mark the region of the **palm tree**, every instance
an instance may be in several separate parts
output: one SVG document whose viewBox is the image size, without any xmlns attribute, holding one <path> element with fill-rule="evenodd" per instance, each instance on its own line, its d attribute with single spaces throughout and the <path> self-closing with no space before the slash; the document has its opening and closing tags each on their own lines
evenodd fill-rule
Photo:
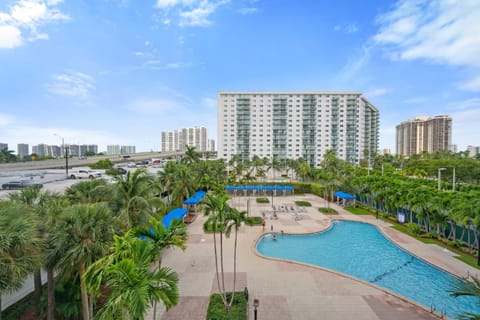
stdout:
<svg viewBox="0 0 480 320">
<path fill-rule="evenodd" d="M 86 268 L 98 259 L 106 255 L 109 247 L 113 239 L 115 225 L 115 221 L 109 208 L 104 204 L 78 204 L 67 208 L 59 219 L 53 236 L 53 240 L 57 245 L 58 250 L 64 253 L 58 264 L 67 267 L 76 267 L 79 274 L 82 303 L 82 315 L 84 320 L 90 320 L 89 303 L 84 275 Z"/>
<path fill-rule="evenodd" d="M 116 236 L 114 245 L 111 249 L 111 254 L 99 260 L 90 266 L 85 275 L 89 290 L 96 295 L 100 295 L 102 287 L 106 287 L 110 291 L 105 304 L 96 315 L 96 319 L 143 319 L 152 303 L 163 302 L 167 310 L 178 302 L 178 275 L 167 267 L 159 268 L 151 272 L 150 267 L 158 253 L 157 248 L 153 242 L 139 239 L 128 232 L 124 237 Z"/>
<path fill-rule="evenodd" d="M 24 205 L 2 200 L 0 203 L 0 305 L 1 303 L 1 295 L 7 292 L 11 292 L 22 287 L 25 278 L 39 267 L 41 262 L 40 253 L 42 249 L 42 242 L 37 233 L 36 219 L 31 213 L 29 208 Z"/>
<path fill-rule="evenodd" d="M 65 196 L 74 204 L 83 203 L 85 204 L 102 202 L 110 200 L 112 196 L 111 192 L 104 179 L 99 179 L 95 180 L 90 180 L 81 182 L 71 186 L 65 190 Z"/>
<path fill-rule="evenodd" d="M 466 296 L 477 297 L 475 298 L 480 299 L 480 279 L 474 276 L 470 276 L 470 278 L 464 278 L 460 279 L 455 283 L 453 284 L 452 289 L 448 290 L 453 297 Z M 476 320 L 480 319 L 480 314 L 475 314 L 467 312 L 459 315 L 459 319 L 465 319 Z"/>
<path fill-rule="evenodd" d="M 153 176 L 147 174 L 144 169 L 138 169 L 133 172 L 129 172 L 125 175 L 116 177 L 117 183 L 114 188 L 114 198 L 121 215 L 128 224 L 123 228 L 126 230 L 130 228 L 147 224 L 152 215 L 156 215 L 157 211 L 164 208 L 164 203 L 156 196 L 161 192 L 156 184 Z"/>
<path fill-rule="evenodd" d="M 185 145 L 186 151 L 185 149 L 185 153 L 181 161 L 183 164 L 190 165 L 199 161 L 200 159 L 200 153 L 199 153 L 196 151 L 194 146 L 191 146 Z"/>
<path fill-rule="evenodd" d="M 11 201 L 21 203 L 29 207 L 32 213 L 35 213 L 36 211 L 40 196 L 40 187 L 36 186 L 29 186 L 17 192 L 12 193 L 8 196 Z M 42 287 L 41 270 L 40 265 L 37 270 L 34 271 L 34 297 L 36 306 L 39 306 L 42 292 Z M 43 225 L 39 224 L 39 232 L 44 234 Z"/>
<path fill-rule="evenodd" d="M 161 267 L 162 251 L 167 248 L 172 247 L 177 247 L 183 250 L 186 249 L 187 234 L 185 224 L 179 219 L 173 219 L 167 229 L 162 222 L 152 218 L 150 221 L 150 226 L 147 228 L 139 228 L 132 230 L 132 233 L 140 237 L 151 241 L 156 249 L 155 251 L 158 256 L 158 265 L 156 269 L 158 271 Z M 153 319 L 156 319 L 157 303 L 155 300 Z"/>
<path fill-rule="evenodd" d="M 225 194 L 216 194 L 214 195 L 208 195 L 203 199 L 205 214 L 208 218 L 204 225 L 204 229 L 208 229 L 213 230 L 214 248 L 215 263 L 217 283 L 221 296 L 223 302 L 227 311 L 231 308 L 233 301 L 233 296 L 230 302 L 227 299 L 227 293 L 225 287 L 224 267 L 223 246 L 223 236 L 229 237 L 233 228 L 235 231 L 234 256 L 234 289 L 235 291 L 236 271 L 236 259 L 237 237 L 237 232 L 243 219 L 244 221 L 245 212 L 240 212 L 230 207 L 227 203 L 229 197 Z M 217 247 L 217 232 L 219 235 L 219 244 Z M 235 295 L 233 291 L 231 295 Z"/>
</svg>

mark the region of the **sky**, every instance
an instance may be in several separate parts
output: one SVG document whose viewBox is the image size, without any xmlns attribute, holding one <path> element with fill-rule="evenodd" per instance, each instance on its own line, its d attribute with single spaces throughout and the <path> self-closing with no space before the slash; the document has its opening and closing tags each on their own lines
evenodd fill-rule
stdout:
<svg viewBox="0 0 480 320">
<path fill-rule="evenodd" d="M 97 144 L 102 152 L 108 144 L 135 145 L 138 151 L 161 150 L 161 131 L 197 126 L 207 126 L 209 138 L 217 140 L 216 103 L 218 91 L 359 91 L 380 110 L 380 149 L 389 148 L 395 153 L 395 125 L 417 116 L 450 115 L 453 120 L 452 141 L 461 152 L 469 145 L 480 146 L 480 0 L 391 1 L 263 0 L 0 0 L 0 140 L 15 151 L 18 143 L 39 144 Z"/>
</svg>

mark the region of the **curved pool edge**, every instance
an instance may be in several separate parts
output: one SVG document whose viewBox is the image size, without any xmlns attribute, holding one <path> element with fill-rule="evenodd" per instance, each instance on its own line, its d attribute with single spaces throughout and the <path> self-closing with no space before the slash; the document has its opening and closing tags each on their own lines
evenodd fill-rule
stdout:
<svg viewBox="0 0 480 320">
<path fill-rule="evenodd" d="M 255 255 L 266 260 L 281 262 L 298 265 L 323 271 L 345 278 L 352 280 L 380 291 L 384 293 L 395 297 L 405 302 L 420 308 L 429 313 L 441 319 L 451 319 L 438 313 L 419 303 L 389 289 L 377 285 L 356 277 L 331 269 L 303 262 L 288 259 L 265 256 L 257 251 L 257 245 L 261 238 L 270 234 L 282 234 L 278 232 L 268 231 L 269 232 L 264 232 L 257 237 L 253 244 L 252 250 Z M 317 231 L 309 232 L 300 232 L 294 233 L 282 232 L 286 235 L 306 235 L 326 232 L 331 229 L 335 221 L 345 221 L 368 224 L 378 229 L 387 240 L 416 258 L 433 266 L 434 267 L 458 277 L 452 273 L 427 261 L 401 246 L 383 232 L 382 228 L 374 224 L 367 222 L 344 218 L 340 219 L 336 218 L 330 218 L 327 226 L 324 227 Z"/>
</svg>

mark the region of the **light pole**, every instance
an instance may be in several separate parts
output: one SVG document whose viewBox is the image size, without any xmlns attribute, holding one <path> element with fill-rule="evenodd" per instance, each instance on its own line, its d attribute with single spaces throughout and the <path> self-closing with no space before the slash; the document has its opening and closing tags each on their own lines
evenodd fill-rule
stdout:
<svg viewBox="0 0 480 320">
<path fill-rule="evenodd" d="M 253 303 L 254 309 L 254 320 L 257 320 L 257 309 L 259 306 L 259 299 L 254 299 Z"/>
<path fill-rule="evenodd" d="M 441 190 L 441 171 L 443 171 L 447 169 L 445 168 L 438 168 L 438 190 Z"/>
<path fill-rule="evenodd" d="M 59 136 L 58 134 L 53 134 L 58 137 L 62 140 L 62 149 L 64 153 L 65 159 L 66 179 L 67 177 L 67 180 L 69 176 L 68 173 L 68 149 L 65 144 L 64 142 L 64 138 Z"/>
</svg>

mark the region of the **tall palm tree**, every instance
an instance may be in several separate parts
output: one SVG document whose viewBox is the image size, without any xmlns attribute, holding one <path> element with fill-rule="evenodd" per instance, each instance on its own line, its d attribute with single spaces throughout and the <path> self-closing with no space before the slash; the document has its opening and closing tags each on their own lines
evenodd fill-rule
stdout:
<svg viewBox="0 0 480 320">
<path fill-rule="evenodd" d="M 30 209 L 24 205 L 7 201 L 0 201 L 0 305 L 1 303 L 1 295 L 21 288 L 27 276 L 37 269 L 41 264 L 41 258 L 42 242 L 37 232 L 37 228 L 35 216 L 31 214 Z"/>
<path fill-rule="evenodd" d="M 240 212 L 230 207 L 227 203 L 229 197 L 225 194 L 215 194 L 213 195 L 208 195 L 203 199 L 205 214 L 208 218 L 204 225 L 205 229 L 213 230 L 214 248 L 215 263 L 217 283 L 221 296 L 223 302 L 227 311 L 231 308 L 233 301 L 233 296 L 230 302 L 227 299 L 227 293 L 225 287 L 223 244 L 223 236 L 229 237 L 233 228 L 235 232 L 234 255 L 234 289 L 235 291 L 236 273 L 237 232 L 245 216 L 245 212 Z M 217 246 L 217 232 L 219 235 L 219 243 Z"/>
<path fill-rule="evenodd" d="M 54 235 L 53 240 L 64 254 L 57 265 L 69 266 L 76 268 L 79 273 L 82 303 L 82 315 L 84 320 L 90 320 L 89 302 L 84 274 L 87 267 L 100 258 L 107 254 L 114 235 L 115 221 L 109 208 L 104 204 L 78 204 L 67 208 L 61 217 L 59 217 Z"/>
<path fill-rule="evenodd" d="M 143 319 L 152 303 L 159 301 L 163 302 L 167 310 L 178 302 L 178 275 L 166 266 L 151 271 L 151 264 L 158 253 L 156 246 L 153 242 L 139 239 L 129 232 L 124 237 L 116 236 L 114 245 L 110 254 L 91 265 L 86 272 L 85 277 L 89 290 L 98 296 L 104 286 L 109 289 L 107 300 L 96 316 L 96 319 Z"/>
</svg>

